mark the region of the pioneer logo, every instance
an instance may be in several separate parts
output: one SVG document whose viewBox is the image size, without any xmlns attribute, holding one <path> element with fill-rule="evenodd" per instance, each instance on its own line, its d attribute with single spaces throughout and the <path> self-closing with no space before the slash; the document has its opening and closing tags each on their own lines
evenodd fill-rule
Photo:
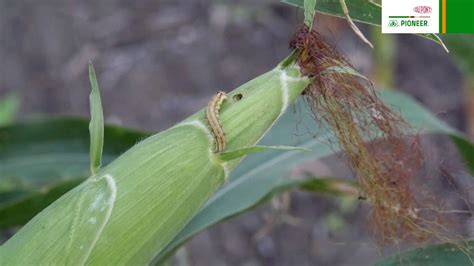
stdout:
<svg viewBox="0 0 474 266">
<path fill-rule="evenodd" d="M 432 12 L 432 8 L 428 6 L 417 6 L 413 8 L 414 12 L 422 14 L 430 13 Z"/>
<path fill-rule="evenodd" d="M 441 2 L 444 1 L 448 2 L 465 1 L 474 1 L 474 0 L 382 0 L 382 22 L 381 24 L 383 33 L 397 34 L 410 33 L 422 34 L 429 33 L 437 33 L 441 31 L 441 21 L 442 15 L 441 10 Z"/>
</svg>

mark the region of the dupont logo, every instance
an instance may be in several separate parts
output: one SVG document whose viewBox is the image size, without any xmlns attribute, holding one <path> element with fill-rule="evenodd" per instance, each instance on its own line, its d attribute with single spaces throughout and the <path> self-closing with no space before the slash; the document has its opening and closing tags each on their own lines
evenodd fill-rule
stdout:
<svg viewBox="0 0 474 266">
<path fill-rule="evenodd" d="M 449 33 L 467 33 L 474 34 L 474 0 L 381 0 L 382 6 L 382 14 L 381 19 L 382 33 L 398 34 L 399 33 L 414 33 L 418 34 L 435 33 L 440 33 L 444 34 Z M 330 2 L 337 2 L 341 0 L 330 0 Z M 371 3 L 373 0 L 369 0 Z"/>
<path fill-rule="evenodd" d="M 422 14 L 430 13 L 432 12 L 432 8 L 429 6 L 417 6 L 413 8 L 413 11 L 417 13 Z"/>
</svg>

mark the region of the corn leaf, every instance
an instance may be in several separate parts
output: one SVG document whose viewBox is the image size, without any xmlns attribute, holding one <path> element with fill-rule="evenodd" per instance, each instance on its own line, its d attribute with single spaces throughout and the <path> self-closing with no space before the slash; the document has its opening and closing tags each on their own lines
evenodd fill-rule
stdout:
<svg viewBox="0 0 474 266">
<path fill-rule="evenodd" d="M 472 142 L 471 142 L 466 138 L 462 136 L 458 135 L 451 135 L 452 140 L 456 145 L 465 162 L 467 167 L 469 168 L 470 172 L 471 175 L 474 176 L 474 146 Z"/>
<path fill-rule="evenodd" d="M 315 15 L 316 11 L 315 12 L 316 4 L 317 0 L 304 0 L 304 22 L 310 29 L 312 28 Z"/>
<path fill-rule="evenodd" d="M 91 88 L 90 99 L 90 113 L 91 117 L 89 126 L 90 136 L 90 170 L 92 175 L 95 175 L 100 167 L 102 158 L 104 137 L 104 122 L 103 113 L 100 94 L 99 87 L 93 65 L 89 62 L 89 76 Z"/>
<path fill-rule="evenodd" d="M 347 0 L 345 1 L 350 12 L 351 18 L 355 21 L 376 26 L 381 26 L 381 6 L 373 1 L 367 0 Z M 318 0 L 316 6 L 316 11 L 320 13 L 345 18 L 341 5 L 339 0 Z M 304 0 L 280 0 L 284 3 L 295 6 L 303 8 L 305 5 Z M 419 34 L 419 35 L 441 44 L 440 40 L 433 34 Z"/>
<path fill-rule="evenodd" d="M 396 266 L 400 265 L 421 266 L 427 265 L 434 266 L 457 265 L 472 265 L 473 261 L 463 252 L 457 247 L 451 244 L 440 244 L 412 250 L 391 256 L 388 258 L 377 263 L 376 266 Z M 474 241 L 469 241 L 468 244 L 471 251 L 474 247 Z"/>
<path fill-rule="evenodd" d="M 224 161 L 230 161 L 244 156 L 250 154 L 260 152 L 265 150 L 274 149 L 272 150 L 293 151 L 310 151 L 308 150 L 300 147 L 284 146 L 253 146 L 249 147 L 245 147 L 240 149 L 229 151 L 224 152 L 219 155 L 220 159 Z"/>
<path fill-rule="evenodd" d="M 21 225 L 27 222 L 35 215 L 41 211 L 61 196 L 84 181 L 84 178 L 72 178 L 69 180 L 62 180 L 44 187 L 40 190 L 32 188 L 17 188 L 8 192 L 0 193 L 1 202 L 0 203 L 0 228 L 2 229 L 17 225 Z"/>
<path fill-rule="evenodd" d="M 53 119 L 42 119 L 19 123 L 10 126 L 0 127 L 0 228 L 6 228 L 16 225 L 20 225 L 25 223 L 56 199 L 82 181 L 89 175 L 89 142 L 88 121 L 75 118 L 57 118 Z M 128 129 L 111 126 L 106 126 L 104 132 L 105 137 L 104 158 L 104 163 L 107 164 L 139 141 L 145 138 L 148 134 Z"/>
<path fill-rule="evenodd" d="M 4 125 L 9 124 L 13 121 L 18 111 L 19 107 L 19 101 L 18 97 L 14 94 L 9 94 L 3 99 L 1 99 L 0 104 L 0 126 Z"/>
<path fill-rule="evenodd" d="M 474 73 L 474 35 L 470 34 L 449 34 L 442 37 L 443 41 L 447 44 L 450 49 L 452 55 L 455 60 L 460 68 L 468 75 L 472 78 Z"/>
<path fill-rule="evenodd" d="M 314 193 L 331 195 L 334 196 L 346 196 L 357 197 L 360 195 L 359 190 L 357 184 L 354 180 L 350 181 L 344 179 L 332 177 L 304 177 L 302 182 L 297 186 L 300 190 Z"/>
</svg>

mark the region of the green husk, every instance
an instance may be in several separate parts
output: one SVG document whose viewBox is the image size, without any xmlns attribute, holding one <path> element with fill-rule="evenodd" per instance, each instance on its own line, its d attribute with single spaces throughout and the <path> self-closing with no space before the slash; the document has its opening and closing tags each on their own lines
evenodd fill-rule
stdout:
<svg viewBox="0 0 474 266">
<path fill-rule="evenodd" d="M 171 128 L 148 138 L 135 146 L 80 185 L 60 198 L 39 214 L 3 245 L 0 256 L 3 265 L 33 264 L 37 265 L 54 264 L 79 264 L 102 265 L 146 264 L 169 243 L 224 181 L 229 172 L 237 166 L 242 157 L 225 162 L 212 152 L 213 140 L 204 120 L 203 110 Z M 220 117 L 227 139 L 227 151 L 237 150 L 254 145 L 258 142 L 285 110 L 289 104 L 294 102 L 310 81 L 301 75 L 291 56 L 276 68 L 243 85 L 229 94 L 230 98 L 238 94 L 242 95 L 241 101 L 225 101 L 221 108 Z"/>
</svg>

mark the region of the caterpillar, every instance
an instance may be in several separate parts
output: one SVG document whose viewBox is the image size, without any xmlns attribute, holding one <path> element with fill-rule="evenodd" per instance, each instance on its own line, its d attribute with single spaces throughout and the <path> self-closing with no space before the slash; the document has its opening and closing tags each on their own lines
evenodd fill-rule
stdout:
<svg viewBox="0 0 474 266">
<path fill-rule="evenodd" d="M 226 140 L 225 133 L 219 119 L 219 111 L 221 106 L 224 101 L 228 99 L 227 94 L 224 92 L 220 91 L 213 96 L 209 102 L 206 109 L 205 113 L 205 117 L 209 128 L 214 138 L 214 148 L 213 150 L 216 154 L 225 150 Z"/>
</svg>

